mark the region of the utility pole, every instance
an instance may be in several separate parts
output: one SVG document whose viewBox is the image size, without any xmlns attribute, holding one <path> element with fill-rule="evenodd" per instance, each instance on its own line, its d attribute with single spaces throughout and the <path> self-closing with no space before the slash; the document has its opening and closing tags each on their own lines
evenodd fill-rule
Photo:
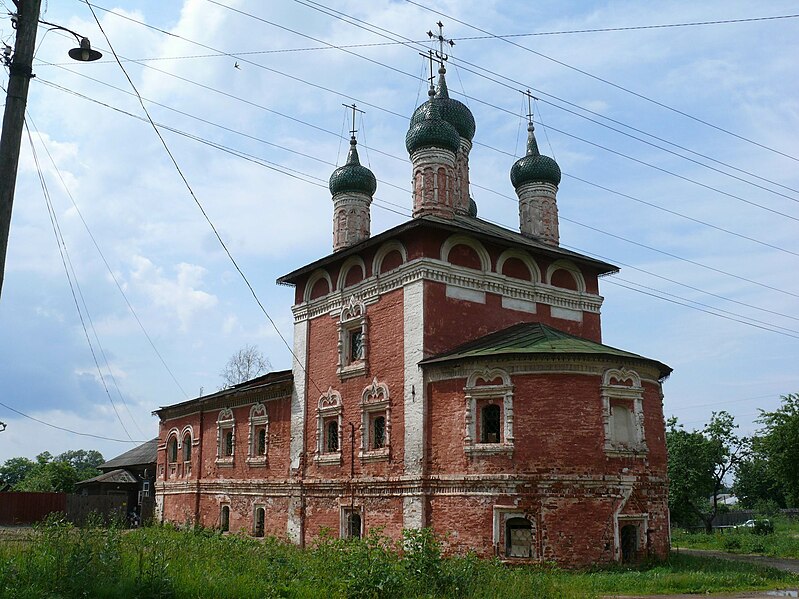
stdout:
<svg viewBox="0 0 799 599">
<path fill-rule="evenodd" d="M 35 75 L 31 72 L 40 12 L 41 0 L 13 0 L 17 7 L 16 36 L 13 58 L 9 66 L 9 77 L 6 102 L 0 139 L 0 295 L 2 292 L 6 257 L 22 134 L 30 79 Z"/>
</svg>

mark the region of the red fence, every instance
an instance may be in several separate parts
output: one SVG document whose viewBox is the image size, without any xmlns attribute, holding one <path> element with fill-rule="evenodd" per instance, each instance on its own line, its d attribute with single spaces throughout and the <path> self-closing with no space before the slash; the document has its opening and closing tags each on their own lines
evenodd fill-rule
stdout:
<svg viewBox="0 0 799 599">
<path fill-rule="evenodd" d="M 0 496 L 0 525 L 29 524 L 43 520 L 50 512 L 66 512 L 67 501 L 65 493 L 12 492 L 2 492 Z"/>
</svg>

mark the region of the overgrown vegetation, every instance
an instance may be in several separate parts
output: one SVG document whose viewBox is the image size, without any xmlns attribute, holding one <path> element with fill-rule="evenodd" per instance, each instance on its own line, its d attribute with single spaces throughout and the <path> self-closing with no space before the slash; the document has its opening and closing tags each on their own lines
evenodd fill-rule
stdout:
<svg viewBox="0 0 799 599">
<path fill-rule="evenodd" d="M 799 559 L 799 523 L 778 517 L 771 520 L 773 524 L 773 533 L 761 527 L 741 527 L 718 530 L 714 534 L 696 533 L 691 533 L 681 530 L 674 530 L 672 536 L 672 543 L 674 547 L 682 548 L 705 549 L 744 554 L 761 554 L 773 557 L 792 558 Z"/>
<path fill-rule="evenodd" d="M 75 483 L 101 474 L 97 467 L 105 461 L 101 453 L 95 450 L 80 450 L 66 451 L 54 457 L 47 451 L 38 454 L 35 461 L 25 457 L 17 457 L 6 460 L 0 467 L 0 486 L 4 483 L 9 485 L 15 491 L 53 492 L 63 492 L 70 493 L 75 491 Z"/>
<path fill-rule="evenodd" d="M 439 541 L 430 531 L 408 531 L 399 545 L 375 531 L 362 541 L 340 540 L 324 535 L 305 551 L 277 539 L 256 539 L 201 529 L 182 531 L 169 527 L 154 527 L 125 532 L 91 526 L 78 530 L 56 517 L 36 529 L 30 542 L 0 544 L 0 596 L 12 598 L 65 597 L 194 597 L 399 598 L 412 597 L 449 598 L 472 597 L 587 598 L 612 593 L 636 594 L 662 592 L 687 593 L 775 588 L 798 585 L 799 579 L 793 575 L 745 564 L 678 556 L 665 563 L 654 563 L 635 568 L 610 568 L 574 573 L 548 567 L 507 567 L 494 560 L 481 560 L 472 555 L 443 558 Z"/>
</svg>

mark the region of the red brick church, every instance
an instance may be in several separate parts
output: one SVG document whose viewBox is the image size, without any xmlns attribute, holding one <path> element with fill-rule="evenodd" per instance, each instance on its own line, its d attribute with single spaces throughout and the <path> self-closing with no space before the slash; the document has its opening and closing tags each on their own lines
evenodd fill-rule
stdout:
<svg viewBox="0 0 799 599">
<path fill-rule="evenodd" d="M 405 140 L 412 167 L 413 219 L 374 236 L 370 233 L 370 206 L 377 183 L 372 172 L 360 164 L 354 136 L 346 164 L 332 173 L 333 252 L 280 278 L 278 283 L 295 287 L 293 365 L 291 371 L 274 372 L 223 391 L 159 409 L 157 512 L 162 520 L 286 538 L 303 546 L 327 529 L 342 537 L 358 537 L 377 527 L 397 539 L 403 528 L 429 527 L 444 537 L 447 548 L 511 560 L 551 561 L 574 566 L 666 555 L 670 544 L 662 383 L 672 370 L 660 362 L 601 344 L 599 277 L 617 272 L 617 267 L 560 247 L 556 196 L 562 173 L 554 159 L 540 154 L 530 120 L 526 155 L 511 165 L 510 177 L 519 199 L 519 232 L 481 220 L 469 192 L 469 156 L 476 124 L 467 106 L 449 97 L 442 65 L 437 86 L 413 114 Z"/>
</svg>

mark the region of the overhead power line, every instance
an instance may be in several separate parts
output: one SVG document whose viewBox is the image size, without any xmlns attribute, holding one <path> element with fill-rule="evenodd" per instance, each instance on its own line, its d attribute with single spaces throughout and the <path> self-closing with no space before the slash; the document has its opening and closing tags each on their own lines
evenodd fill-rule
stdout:
<svg viewBox="0 0 799 599">
<path fill-rule="evenodd" d="M 12 412 L 25 418 L 54 429 L 70 433 L 76 435 L 109 441 L 127 443 L 141 443 L 146 442 L 141 440 L 121 439 L 77 431 L 56 425 L 34 417 L 20 411 L 0 401 L 0 406 L 4 407 Z"/>
<path fill-rule="evenodd" d="M 407 2 L 429 12 L 440 15 L 492 37 L 500 40 L 548 60 L 601 82 L 677 114 L 751 144 L 795 161 L 799 162 L 799 158 L 758 142 L 666 104 L 645 95 L 574 66 L 512 41 L 496 35 L 479 27 L 442 12 L 419 3 L 414 0 L 404 0 Z"/>
</svg>

